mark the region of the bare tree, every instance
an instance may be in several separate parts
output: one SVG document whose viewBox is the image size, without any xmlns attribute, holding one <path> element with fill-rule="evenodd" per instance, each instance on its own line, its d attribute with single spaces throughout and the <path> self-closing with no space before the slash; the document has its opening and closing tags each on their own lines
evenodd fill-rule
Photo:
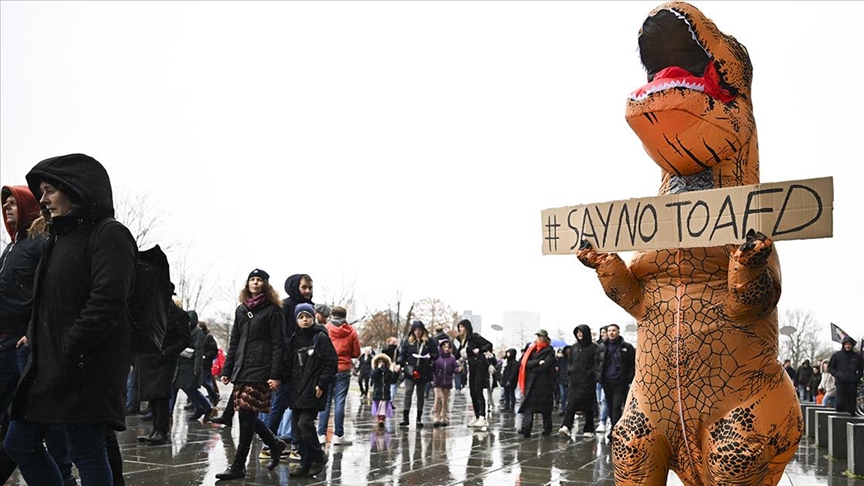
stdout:
<svg viewBox="0 0 864 486">
<path fill-rule="evenodd" d="M 357 326 L 360 342 L 365 346 L 370 346 L 378 350 L 383 349 L 387 339 L 393 335 L 393 331 L 395 324 L 393 321 L 394 315 L 389 309 L 384 311 L 379 311 L 375 313 L 369 318 L 359 322 Z"/>
<path fill-rule="evenodd" d="M 790 332 L 785 337 L 781 336 L 781 359 L 791 359 L 794 365 L 798 366 L 805 359 L 810 359 L 812 363 L 817 363 L 818 359 L 823 358 L 830 354 L 832 348 L 818 336 L 825 329 L 816 320 L 811 311 L 794 308 L 788 309 L 781 313 L 779 319 L 781 327 L 790 326 Z"/>
<path fill-rule="evenodd" d="M 158 241 L 164 252 L 173 245 L 173 242 L 160 241 L 159 231 L 165 219 L 165 212 L 153 204 L 147 194 L 140 194 L 134 195 L 126 194 L 115 201 L 115 218 L 130 230 L 139 248 L 144 248 L 152 246 Z"/>
<path fill-rule="evenodd" d="M 449 306 L 440 299 L 430 298 L 425 298 L 413 304 L 409 316 L 408 322 L 415 320 L 419 320 L 423 322 L 426 328 L 431 331 L 436 325 L 441 325 L 447 333 L 454 329 L 458 321 L 458 314 L 452 310 Z"/>
<path fill-rule="evenodd" d="M 195 243 L 186 242 L 179 253 L 179 257 L 173 260 L 171 268 L 176 293 L 186 309 L 195 310 L 200 314 L 208 308 L 213 301 L 214 294 L 207 270 L 195 270 L 195 265 L 190 256 Z"/>
</svg>

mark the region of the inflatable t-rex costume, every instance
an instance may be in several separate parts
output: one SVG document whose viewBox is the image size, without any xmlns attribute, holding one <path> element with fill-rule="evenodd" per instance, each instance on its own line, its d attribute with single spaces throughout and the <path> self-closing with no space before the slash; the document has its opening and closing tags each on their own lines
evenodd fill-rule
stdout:
<svg viewBox="0 0 864 486">
<path fill-rule="evenodd" d="M 638 321 L 637 371 L 622 418 L 612 433 L 612 451 L 616 484 L 664 485 L 670 468 L 688 485 L 776 485 L 800 441 L 803 420 L 792 384 L 778 361 L 778 326 L 776 305 L 781 293 L 779 261 L 770 238 L 751 230 L 742 245 L 636 252 L 628 268 L 617 254 L 598 253 L 584 240 L 577 255 L 582 263 L 596 270 L 606 294 Z M 751 102 L 752 67 L 746 48 L 730 36 L 723 34 L 703 13 L 688 3 L 670 2 L 653 9 L 644 23 L 639 36 L 640 55 L 650 82 L 633 93 L 627 103 L 626 118 L 653 160 L 662 168 L 661 194 L 759 183 L 757 137 Z"/>
</svg>

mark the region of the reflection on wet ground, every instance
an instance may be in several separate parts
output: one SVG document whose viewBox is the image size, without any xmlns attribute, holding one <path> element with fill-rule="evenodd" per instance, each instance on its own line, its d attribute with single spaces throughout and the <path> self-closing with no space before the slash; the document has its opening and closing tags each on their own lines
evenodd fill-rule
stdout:
<svg viewBox="0 0 864 486">
<path fill-rule="evenodd" d="M 425 428 L 417 429 L 413 422 L 409 429 L 399 428 L 389 419 L 385 430 L 379 430 L 371 414 L 371 405 L 362 400 L 356 386 L 349 392 L 346 420 L 346 436 L 353 441 L 349 445 L 326 446 L 329 457 L 326 469 L 315 478 L 289 478 L 289 463 L 284 463 L 271 472 L 263 465 L 268 461 L 257 459 L 261 443 L 255 438 L 245 480 L 221 481 L 223 485 L 317 484 L 346 485 L 562 485 L 614 485 L 609 454 L 610 446 L 600 434 L 591 439 L 541 435 L 539 417 L 535 424 L 535 433 L 527 439 L 517 434 L 520 416 L 494 412 L 490 417 L 490 426 L 481 430 L 465 427 L 473 416 L 467 392 L 452 393 L 450 427 L 433 428 L 428 415 L 432 400 L 426 402 Z M 128 430 L 119 435 L 127 484 L 131 486 L 194 485 L 211 485 L 216 483 L 215 475 L 225 469 L 233 456 L 239 433 L 238 427 L 225 428 L 215 425 L 188 421 L 182 394 L 175 412 L 171 443 L 162 446 L 142 445 L 135 438 L 149 432 L 149 424 L 136 416 L 127 417 Z M 864 485 L 864 481 L 850 479 L 844 476 L 846 461 L 828 459 L 826 448 L 817 448 L 806 440 L 780 482 L 781 486 L 840 485 Z M 16 486 L 25 484 L 17 471 L 10 483 Z M 681 482 L 671 473 L 668 485 L 680 486 Z M 555 431 L 560 425 L 560 419 L 555 416 Z M 223 405 L 228 390 L 223 388 Z M 395 409 L 401 410 L 401 396 Z"/>
</svg>

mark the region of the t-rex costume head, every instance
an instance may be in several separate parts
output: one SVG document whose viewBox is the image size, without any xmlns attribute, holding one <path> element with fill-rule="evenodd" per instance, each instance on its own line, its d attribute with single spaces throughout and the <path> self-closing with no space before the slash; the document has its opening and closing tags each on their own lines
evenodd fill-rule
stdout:
<svg viewBox="0 0 864 486">
<path fill-rule="evenodd" d="M 628 267 L 617 254 L 598 253 L 584 240 L 577 255 L 582 263 L 596 270 L 607 295 L 638 320 L 636 372 L 623 414 L 612 433 L 612 455 L 617 485 L 664 485 L 670 468 L 688 485 L 776 485 L 801 438 L 802 418 L 792 383 L 778 361 L 777 305 L 781 291 L 779 260 L 770 239 L 752 230 L 743 245 L 637 251 Z M 633 92 L 627 104 L 626 117 L 650 156 L 662 169 L 661 194 L 759 183 L 758 150 L 750 93 L 752 69 L 746 48 L 732 37 L 724 34 L 694 6 L 681 2 L 668 2 L 654 9 L 644 23 L 639 38 L 640 53 L 649 83 Z"/>
</svg>

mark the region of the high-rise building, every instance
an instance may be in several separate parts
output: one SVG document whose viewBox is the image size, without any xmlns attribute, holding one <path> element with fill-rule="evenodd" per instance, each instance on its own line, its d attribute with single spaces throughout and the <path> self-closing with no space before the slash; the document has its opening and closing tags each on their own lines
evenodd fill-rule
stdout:
<svg viewBox="0 0 864 486">
<path fill-rule="evenodd" d="M 504 311 L 501 326 L 503 327 L 501 341 L 506 347 L 512 347 L 521 351 L 525 344 L 533 341 L 535 337 L 534 333 L 542 327 L 541 322 L 541 314 L 537 312 L 525 311 L 514 311 Z"/>
</svg>

